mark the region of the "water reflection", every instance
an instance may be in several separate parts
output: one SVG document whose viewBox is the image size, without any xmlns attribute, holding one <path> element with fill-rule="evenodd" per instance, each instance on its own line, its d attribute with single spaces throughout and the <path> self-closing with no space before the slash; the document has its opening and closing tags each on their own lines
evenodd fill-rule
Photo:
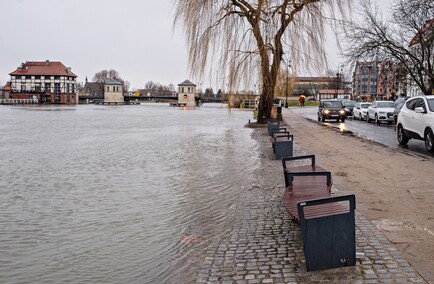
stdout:
<svg viewBox="0 0 434 284">
<path fill-rule="evenodd" d="M 156 104 L 152 106 L 125 106 L 27 107 L 0 107 L 0 155 L 2 159 L 0 166 L 0 226 L 4 229 L 0 237 L 0 283 L 19 282 L 57 282 L 90 283 L 101 282 L 138 283 L 191 282 L 205 249 L 215 240 L 230 231 L 236 208 L 236 200 L 240 193 L 251 185 L 253 168 L 257 167 L 256 144 L 250 137 L 250 130 L 242 127 L 253 115 L 249 112 L 229 111 L 220 105 L 207 105 L 189 111 Z"/>
</svg>

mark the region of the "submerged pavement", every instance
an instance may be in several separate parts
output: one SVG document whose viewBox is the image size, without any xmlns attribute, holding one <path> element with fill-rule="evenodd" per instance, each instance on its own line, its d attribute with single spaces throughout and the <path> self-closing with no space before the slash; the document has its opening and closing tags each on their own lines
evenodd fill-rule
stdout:
<svg viewBox="0 0 434 284">
<path fill-rule="evenodd" d="M 254 138 L 258 140 L 262 168 L 256 169 L 257 184 L 252 185 L 250 190 L 243 193 L 237 204 L 237 216 L 231 233 L 208 248 L 204 261 L 200 268 L 196 283 L 235 283 L 239 284 L 268 283 L 426 283 L 387 238 L 369 221 L 356 211 L 356 251 L 357 257 L 356 266 L 310 272 L 306 271 L 301 232 L 299 225 L 292 221 L 283 204 L 282 198 L 284 190 L 282 169 L 281 162 L 275 160 L 266 128 L 254 129 Z M 294 144 L 294 156 L 307 154 L 298 145 Z"/>
</svg>

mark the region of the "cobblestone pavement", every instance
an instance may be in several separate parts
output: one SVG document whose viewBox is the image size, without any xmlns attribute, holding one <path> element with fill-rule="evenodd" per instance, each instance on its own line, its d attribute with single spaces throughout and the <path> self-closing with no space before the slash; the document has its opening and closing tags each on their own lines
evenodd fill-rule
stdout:
<svg viewBox="0 0 434 284">
<path fill-rule="evenodd" d="M 292 221 L 282 203 L 283 189 L 283 176 L 281 170 L 281 162 L 273 160 L 271 146 L 268 144 L 269 149 L 263 146 L 261 157 L 264 161 L 262 169 L 258 169 L 258 185 L 253 185 L 250 191 L 243 193 L 243 197 L 237 206 L 237 219 L 233 226 L 232 233 L 228 235 L 218 243 L 211 245 L 208 249 L 203 263 L 200 268 L 196 283 L 219 283 L 223 284 L 236 283 L 245 283 L 249 284 L 258 283 L 426 283 L 376 227 L 357 212 L 356 222 L 357 266 L 309 272 L 306 271 L 300 227 Z M 269 142 L 266 129 L 256 129 L 253 134 L 259 143 L 265 145 Z M 295 155 L 306 154 L 295 146 Z"/>
</svg>

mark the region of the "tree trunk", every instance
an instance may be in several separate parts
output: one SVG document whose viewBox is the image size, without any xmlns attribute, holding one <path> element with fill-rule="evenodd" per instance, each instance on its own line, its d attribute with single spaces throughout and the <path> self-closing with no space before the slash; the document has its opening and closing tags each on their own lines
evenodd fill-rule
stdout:
<svg viewBox="0 0 434 284">
<path fill-rule="evenodd" d="M 274 93 L 274 87 L 271 83 L 265 84 L 264 82 L 263 87 L 263 89 L 261 94 L 259 103 L 258 108 L 258 113 L 257 122 L 260 123 L 266 123 L 267 119 L 271 119 L 271 114 L 273 101 Z"/>
</svg>

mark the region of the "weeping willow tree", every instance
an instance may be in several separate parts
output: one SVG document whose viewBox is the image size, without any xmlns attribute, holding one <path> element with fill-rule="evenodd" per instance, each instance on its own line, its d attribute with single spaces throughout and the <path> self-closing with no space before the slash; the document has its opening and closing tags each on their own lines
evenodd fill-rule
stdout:
<svg viewBox="0 0 434 284">
<path fill-rule="evenodd" d="M 218 63 L 218 70 L 224 77 L 230 88 L 245 87 L 250 84 L 260 85 L 261 92 L 258 113 L 258 122 L 263 123 L 270 117 L 273 97 L 282 60 L 290 58 L 293 64 L 303 63 L 303 67 L 318 69 L 327 61 L 324 47 L 326 25 L 330 19 L 335 19 L 347 15 L 351 0 L 217 0 L 175 0 L 176 8 L 174 25 L 182 24 L 185 33 L 189 51 L 189 62 L 193 76 L 204 74 L 208 65 Z"/>
</svg>

